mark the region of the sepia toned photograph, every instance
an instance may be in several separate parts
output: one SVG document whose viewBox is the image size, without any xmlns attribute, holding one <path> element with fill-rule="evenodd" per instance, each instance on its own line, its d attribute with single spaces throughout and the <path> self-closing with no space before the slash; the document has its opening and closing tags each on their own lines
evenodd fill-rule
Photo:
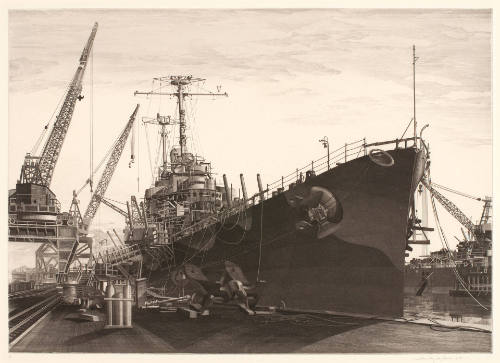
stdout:
<svg viewBox="0 0 500 363">
<path fill-rule="evenodd" d="M 492 246 L 493 192 L 492 9 L 288 8 L 246 9 L 56 9 L 11 9 L 7 10 L 8 120 L 7 125 L 8 241 L 8 349 L 10 353 L 418 353 L 491 353 L 493 328 Z"/>
</svg>

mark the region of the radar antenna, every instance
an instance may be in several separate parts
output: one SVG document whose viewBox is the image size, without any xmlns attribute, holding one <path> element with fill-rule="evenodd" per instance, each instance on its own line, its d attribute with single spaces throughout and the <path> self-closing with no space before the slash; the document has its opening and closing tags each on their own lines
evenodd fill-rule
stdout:
<svg viewBox="0 0 500 363">
<path fill-rule="evenodd" d="M 192 77 L 191 75 L 185 76 L 179 75 L 181 76 L 173 76 L 157 77 L 153 79 L 162 82 L 166 81 L 176 88 L 176 92 L 153 92 L 155 91 L 147 92 L 135 91 L 133 95 L 163 95 L 174 96 L 178 98 L 179 140 L 181 158 L 186 150 L 186 126 L 184 102 L 184 98 L 187 96 L 228 96 L 227 92 L 221 93 L 219 87 L 217 93 L 212 92 L 202 93 L 193 93 L 185 90 L 185 87 L 191 84 L 204 81 L 206 79 Z"/>
</svg>

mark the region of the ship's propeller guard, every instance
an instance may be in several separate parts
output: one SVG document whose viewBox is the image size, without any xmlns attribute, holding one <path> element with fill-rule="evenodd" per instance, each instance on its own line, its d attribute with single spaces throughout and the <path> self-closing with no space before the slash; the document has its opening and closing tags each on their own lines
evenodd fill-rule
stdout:
<svg viewBox="0 0 500 363">
<path fill-rule="evenodd" d="M 394 159 L 390 154 L 385 151 L 381 149 L 372 149 L 369 153 L 369 158 L 376 164 L 383 167 L 390 167 L 394 165 Z"/>
</svg>

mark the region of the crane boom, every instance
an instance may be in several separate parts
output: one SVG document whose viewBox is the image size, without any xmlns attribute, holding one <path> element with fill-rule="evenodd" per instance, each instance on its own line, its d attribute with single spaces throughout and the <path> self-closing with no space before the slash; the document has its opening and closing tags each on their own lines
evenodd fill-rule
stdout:
<svg viewBox="0 0 500 363">
<path fill-rule="evenodd" d="M 100 200 L 103 204 L 109 207 L 126 218 L 128 218 L 128 213 L 123 210 L 107 200 L 105 198 L 101 197 Z"/>
<path fill-rule="evenodd" d="M 478 236 L 479 232 L 475 225 L 455 204 L 449 200 L 430 185 L 426 179 L 422 179 L 422 183 L 429 191 L 451 215 L 474 235 Z"/>
<path fill-rule="evenodd" d="M 84 215 L 84 224 L 88 227 L 96 213 L 99 206 L 102 201 L 106 191 L 123 151 L 129 134 L 131 130 L 139 108 L 139 104 L 138 103 L 119 137 L 115 144 L 109 159 L 106 165 L 100 180 L 94 192 Z"/>
<path fill-rule="evenodd" d="M 33 179 L 26 181 L 45 186 L 50 187 L 53 174 L 65 137 L 69 127 L 77 99 L 81 99 L 82 83 L 82 79 L 86 69 L 87 63 L 98 27 L 98 23 L 96 21 L 79 60 L 79 65 L 75 74 L 70 84 L 65 98 L 50 134 L 45 144 L 38 163 L 38 169 L 33 175 Z"/>
</svg>

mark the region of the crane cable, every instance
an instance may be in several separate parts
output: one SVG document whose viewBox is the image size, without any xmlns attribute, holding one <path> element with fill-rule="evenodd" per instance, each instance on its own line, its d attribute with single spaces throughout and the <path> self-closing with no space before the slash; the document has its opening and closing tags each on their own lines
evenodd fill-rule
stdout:
<svg viewBox="0 0 500 363">
<path fill-rule="evenodd" d="M 96 167 L 94 168 L 92 173 L 91 174 L 92 176 L 96 174 L 104 163 L 108 158 L 116 146 L 119 140 L 119 136 L 114 142 L 107 152 Z M 75 195 L 78 195 L 86 186 L 86 185 L 90 183 L 90 179 L 89 177 Z"/>
<path fill-rule="evenodd" d="M 136 126 L 137 130 L 137 172 L 137 180 L 138 192 L 140 192 L 140 124 L 138 121 Z"/>
<path fill-rule="evenodd" d="M 459 191 L 443 186 L 433 182 L 432 181 L 431 186 L 433 186 L 447 191 L 475 200 L 480 201 L 484 201 L 482 198 L 476 197 Z"/>
<path fill-rule="evenodd" d="M 256 279 L 256 283 L 262 282 L 264 282 L 260 280 L 260 273 L 262 256 L 262 252 L 263 232 L 263 224 L 264 204 L 264 200 L 261 199 L 260 203 L 261 203 L 260 227 L 260 238 L 259 242 L 258 261 L 257 274 Z"/>
<path fill-rule="evenodd" d="M 443 247 L 447 252 L 454 267 L 452 267 L 457 279 L 465 290 L 476 303 L 484 309 L 488 311 L 489 309 L 483 305 L 474 297 L 466 286 L 464 281 L 457 270 L 455 261 L 452 254 L 447 240 L 439 220 L 436 207 L 433 193 L 429 193 L 431 194 L 431 202 L 436 225 L 438 228 L 439 233 L 438 233 L 441 243 Z M 430 181 L 430 175 L 429 178 Z"/>
<path fill-rule="evenodd" d="M 146 136 L 147 147 L 148 151 L 148 156 L 151 174 L 152 183 L 154 183 L 154 171 L 152 163 L 151 152 L 150 144 L 149 142 L 148 125 L 144 123 L 144 128 Z M 146 114 L 149 114 L 150 109 L 151 105 L 151 97 L 149 97 L 149 101 L 147 110 Z M 153 93 L 154 85 L 154 81 L 153 79 L 151 88 Z"/>
<path fill-rule="evenodd" d="M 409 127 L 412 123 L 414 119 L 412 117 L 411 119 L 403 133 L 400 138 L 400 139 L 404 139 L 403 138 L 407 131 Z"/>
<path fill-rule="evenodd" d="M 52 114 L 46 124 L 35 144 L 31 151 L 31 155 L 35 155 L 38 151 L 39 147 L 47 132 L 49 128 L 49 126 L 56 112 L 57 112 L 71 85 L 71 81 L 67 86 L 65 90 L 62 94 Z"/>
<path fill-rule="evenodd" d="M 93 47 L 90 54 L 90 146 L 89 144 L 90 152 L 89 175 L 90 192 L 93 193 L 93 154 L 94 150 L 93 135 L 94 130 L 93 113 L 93 58 L 94 60 L 93 53 Z"/>
</svg>

